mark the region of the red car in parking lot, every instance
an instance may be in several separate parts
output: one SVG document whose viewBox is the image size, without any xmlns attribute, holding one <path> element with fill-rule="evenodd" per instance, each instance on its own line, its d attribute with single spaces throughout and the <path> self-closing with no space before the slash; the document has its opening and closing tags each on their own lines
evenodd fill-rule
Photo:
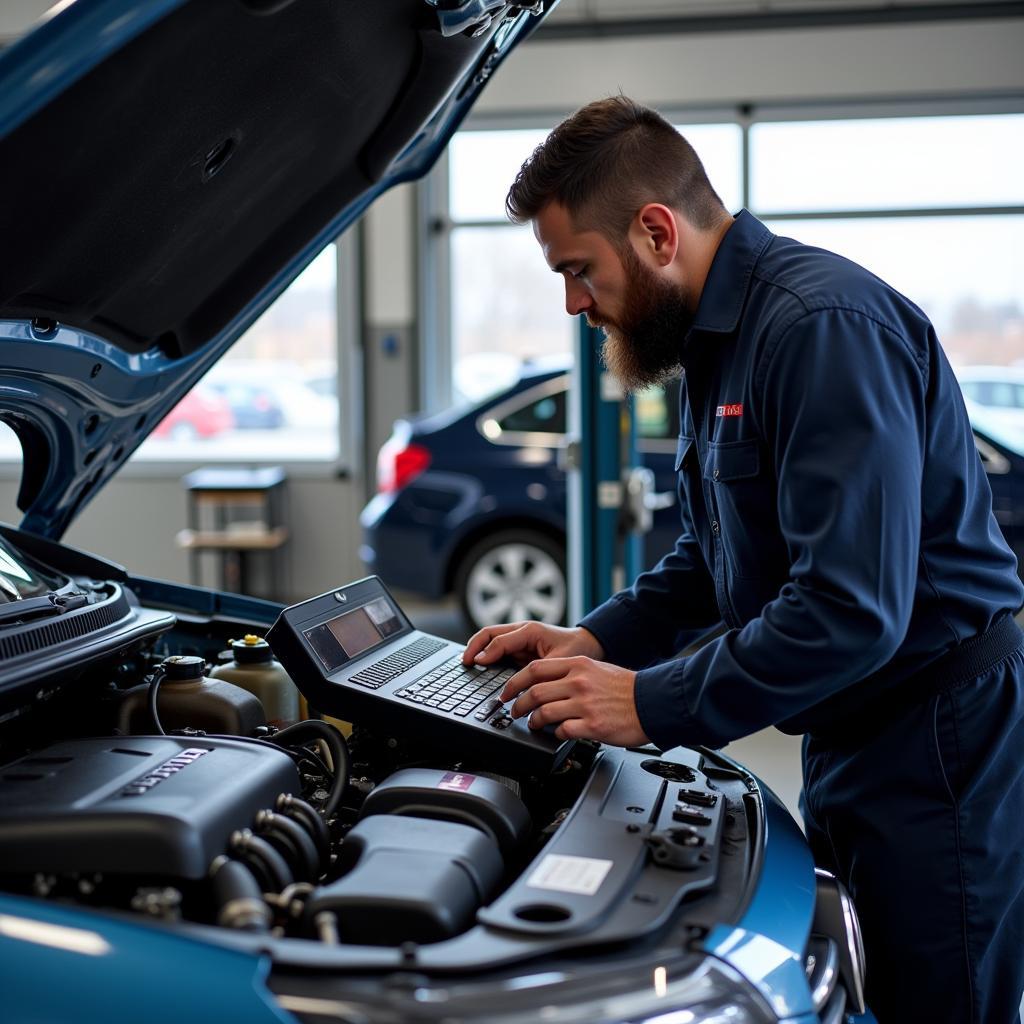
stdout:
<svg viewBox="0 0 1024 1024">
<path fill-rule="evenodd" d="M 211 438 L 234 428 L 236 424 L 231 407 L 226 397 L 200 386 L 190 390 L 154 430 L 152 437 L 181 441 Z"/>
</svg>

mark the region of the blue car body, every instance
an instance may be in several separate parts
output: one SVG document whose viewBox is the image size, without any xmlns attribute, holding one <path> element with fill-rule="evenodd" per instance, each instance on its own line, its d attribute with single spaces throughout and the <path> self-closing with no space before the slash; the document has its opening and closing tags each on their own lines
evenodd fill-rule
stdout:
<svg viewBox="0 0 1024 1024">
<path fill-rule="evenodd" d="M 394 586 L 437 599 L 451 591 L 460 555 L 488 532 L 527 525 L 564 544 L 566 491 L 565 473 L 558 463 L 564 444 L 564 415 L 550 434 L 533 433 L 529 445 L 494 443 L 481 431 L 481 420 L 491 408 L 554 383 L 565 384 L 565 370 L 526 372 L 515 385 L 496 398 L 468 409 L 456 409 L 423 419 L 399 422 L 395 429 L 395 441 L 424 445 L 430 452 L 430 466 L 397 491 L 375 495 L 361 514 L 365 540 L 360 553 L 368 568 Z"/>
<path fill-rule="evenodd" d="M 809 1024 L 860 1007 L 862 972 L 854 914 L 836 881 L 817 875 L 797 825 L 756 777 L 713 750 L 621 750 L 584 744 L 549 778 L 505 777 L 414 737 L 354 727 L 350 751 L 328 726 L 330 759 L 307 737 L 190 719 L 164 733 L 153 713 L 173 687 L 210 690 L 200 675 L 233 637 L 266 632 L 283 609 L 268 602 L 149 579 L 59 542 L 68 524 L 175 404 L 307 264 L 389 186 L 424 173 L 506 55 L 533 30 L 545 5 L 487 0 L 381 0 L 361 5 L 315 0 L 76 0 L 0 56 L 0 189 L 19 200 L 0 207 L 0 418 L 17 432 L 24 454 L 19 527 L 0 525 L 0 974 L 5 1018 L 18 1021 L 395 1021 L 582 1022 L 731 1020 L 732 1024 Z M 480 778 L 523 816 L 522 847 L 509 856 L 495 892 L 470 894 L 461 919 L 449 891 L 470 892 L 474 865 L 445 860 L 434 881 L 386 866 L 419 850 L 393 849 L 367 864 L 378 876 L 367 920 L 374 934 L 359 942 L 304 914 L 310 898 L 337 895 L 368 796 L 412 770 L 435 772 L 440 825 L 496 850 L 493 832 L 460 823 L 452 792 Z M 467 462 L 432 471 L 438 506 L 423 515 L 434 526 L 498 496 L 471 482 L 471 460 L 487 448 L 465 433 Z M 527 511 L 557 530 L 563 494 L 553 451 Z M 504 473 L 528 494 L 537 469 L 509 447 Z M 240 716 L 263 710 L 250 692 L 223 684 L 217 691 Z M 416 942 L 402 938 L 415 911 L 441 934 Z M 535 882 L 556 848 L 571 881 Z M 395 912 L 390 889 L 400 883 L 414 895 Z M 414 558 L 446 546 L 437 535 Z"/>
<path fill-rule="evenodd" d="M 430 453 L 427 467 L 396 488 L 380 492 L 371 499 L 361 515 L 364 537 L 360 553 L 367 567 L 395 586 L 432 599 L 457 592 L 470 626 L 483 625 L 466 594 L 470 567 L 488 546 L 488 538 L 544 537 L 561 553 L 566 539 L 566 478 L 562 463 L 566 444 L 566 395 L 570 379 L 565 364 L 526 365 L 516 383 L 485 401 L 425 418 L 399 422 L 380 458 L 385 459 L 388 447 L 412 446 Z M 675 544 L 679 523 L 674 465 L 676 388 L 672 386 L 648 398 L 661 412 L 657 426 L 638 439 L 639 463 L 652 471 L 661 506 L 654 514 L 652 530 L 643 537 L 645 566 L 651 566 Z M 534 612 L 530 617 L 559 622 L 561 615 L 546 618 Z"/>
</svg>

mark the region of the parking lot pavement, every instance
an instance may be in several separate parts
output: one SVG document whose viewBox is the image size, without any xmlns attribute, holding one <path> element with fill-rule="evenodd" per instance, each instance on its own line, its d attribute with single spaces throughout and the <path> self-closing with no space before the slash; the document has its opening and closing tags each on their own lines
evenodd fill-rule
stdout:
<svg viewBox="0 0 1024 1024">
<path fill-rule="evenodd" d="M 441 601 L 432 602 L 406 595 L 396 590 L 395 596 L 403 610 L 417 629 L 440 636 L 458 643 L 466 644 L 470 633 L 463 624 L 454 597 Z"/>
</svg>

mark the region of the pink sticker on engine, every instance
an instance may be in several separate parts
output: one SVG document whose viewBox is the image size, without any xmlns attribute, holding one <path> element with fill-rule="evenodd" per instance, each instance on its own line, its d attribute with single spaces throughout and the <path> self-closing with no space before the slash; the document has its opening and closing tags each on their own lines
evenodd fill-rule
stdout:
<svg viewBox="0 0 1024 1024">
<path fill-rule="evenodd" d="M 471 786 L 476 777 L 471 774 L 448 772 L 442 778 L 436 788 L 451 790 L 467 791 Z"/>
</svg>

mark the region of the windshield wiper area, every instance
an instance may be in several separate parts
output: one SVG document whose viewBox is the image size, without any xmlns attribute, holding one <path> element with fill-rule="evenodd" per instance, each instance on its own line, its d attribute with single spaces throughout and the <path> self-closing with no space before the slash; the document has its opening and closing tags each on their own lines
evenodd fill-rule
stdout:
<svg viewBox="0 0 1024 1024">
<path fill-rule="evenodd" d="M 88 603 L 88 595 L 83 593 L 51 594 L 28 598 L 0 607 L 0 626 L 24 622 L 32 619 L 60 615 Z"/>
</svg>

